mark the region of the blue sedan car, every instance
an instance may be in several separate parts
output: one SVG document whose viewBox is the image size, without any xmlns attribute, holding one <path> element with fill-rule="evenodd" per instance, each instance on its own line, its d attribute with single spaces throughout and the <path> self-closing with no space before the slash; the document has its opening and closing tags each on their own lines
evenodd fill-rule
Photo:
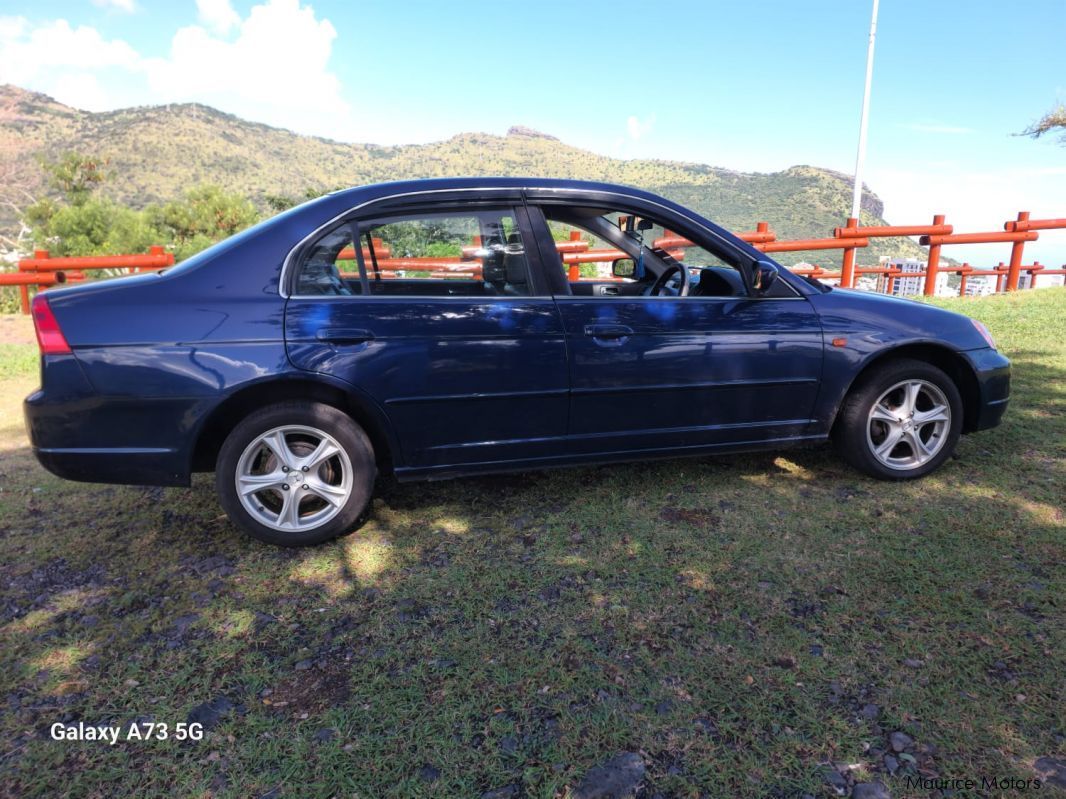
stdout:
<svg viewBox="0 0 1066 799">
<path fill-rule="evenodd" d="M 494 178 L 398 182 L 338 191 L 276 216 L 167 270 L 38 294 L 33 309 L 42 355 L 42 387 L 25 400 L 25 416 L 36 457 L 52 473 L 78 481 L 187 486 L 194 472 L 214 471 L 220 501 L 232 520 L 257 539 L 286 546 L 315 544 L 352 530 L 366 512 L 379 473 L 404 481 L 588 463 L 777 448 L 831 440 L 849 464 L 876 478 L 905 479 L 927 475 L 950 457 L 960 435 L 997 425 L 1009 399 L 1009 365 L 982 324 L 960 315 L 896 298 L 831 288 L 799 278 L 710 221 L 666 199 L 628 187 L 574 181 Z"/>
</svg>

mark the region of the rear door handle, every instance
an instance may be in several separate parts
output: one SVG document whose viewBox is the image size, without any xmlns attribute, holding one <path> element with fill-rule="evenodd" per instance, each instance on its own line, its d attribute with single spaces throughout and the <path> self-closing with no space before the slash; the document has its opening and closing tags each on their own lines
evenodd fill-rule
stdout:
<svg viewBox="0 0 1066 799">
<path fill-rule="evenodd" d="M 317 331 L 316 336 L 317 340 L 334 344 L 354 344 L 363 343 L 374 339 L 374 334 L 370 331 L 365 329 L 343 328 L 327 328 Z"/>
<path fill-rule="evenodd" d="M 625 325 L 611 324 L 595 324 L 585 326 L 585 334 L 591 337 L 599 344 L 606 346 L 618 346 L 624 343 L 628 338 L 634 334 L 633 329 Z"/>
</svg>

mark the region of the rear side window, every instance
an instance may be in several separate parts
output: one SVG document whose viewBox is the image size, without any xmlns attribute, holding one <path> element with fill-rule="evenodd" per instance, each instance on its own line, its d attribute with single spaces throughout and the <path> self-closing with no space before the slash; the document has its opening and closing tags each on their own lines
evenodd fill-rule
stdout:
<svg viewBox="0 0 1066 799">
<path fill-rule="evenodd" d="M 313 244 L 302 257 L 296 283 L 296 294 L 302 296 L 324 295 L 328 296 L 360 294 L 361 287 L 350 227 L 345 225 L 325 235 Z"/>
<path fill-rule="evenodd" d="M 328 233 L 309 247 L 301 259 L 296 285 L 298 295 L 362 295 L 507 297 L 530 295 L 530 277 L 525 245 L 512 209 L 484 210 L 462 212 L 393 216 L 345 225 Z M 358 254 L 352 240 L 353 231 L 360 241 Z"/>
</svg>

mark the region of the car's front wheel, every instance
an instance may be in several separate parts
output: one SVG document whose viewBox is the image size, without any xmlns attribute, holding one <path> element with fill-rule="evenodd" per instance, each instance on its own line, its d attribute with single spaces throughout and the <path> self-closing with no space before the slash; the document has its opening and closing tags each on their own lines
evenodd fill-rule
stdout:
<svg viewBox="0 0 1066 799">
<path fill-rule="evenodd" d="M 894 480 L 913 479 L 929 474 L 952 455 L 961 433 L 963 412 L 961 396 L 953 380 L 940 369 L 928 363 L 910 359 L 898 359 L 890 362 L 865 377 L 848 395 L 838 417 L 833 436 L 835 446 L 843 458 L 860 470 L 876 478 Z"/>
<path fill-rule="evenodd" d="M 376 474 L 374 453 L 367 435 L 350 417 L 334 407 L 318 403 L 284 402 L 263 408 L 242 420 L 231 432 L 222 446 L 216 467 L 216 486 L 223 509 L 234 522 L 260 541 L 283 546 L 306 546 L 320 543 L 352 530 L 368 506 Z"/>
</svg>

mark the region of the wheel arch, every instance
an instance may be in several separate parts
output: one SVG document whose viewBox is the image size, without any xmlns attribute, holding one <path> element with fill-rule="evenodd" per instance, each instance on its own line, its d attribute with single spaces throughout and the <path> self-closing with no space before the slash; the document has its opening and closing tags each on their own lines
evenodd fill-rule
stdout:
<svg viewBox="0 0 1066 799">
<path fill-rule="evenodd" d="M 213 471 L 224 439 L 235 426 L 252 412 L 268 405 L 285 401 L 311 401 L 330 405 L 347 414 L 365 431 L 373 446 L 379 472 L 391 472 L 394 466 L 393 455 L 399 451 L 386 418 L 369 398 L 361 397 L 358 393 L 324 380 L 301 376 L 262 381 L 240 388 L 212 409 L 200 425 L 191 456 L 191 471 Z"/>
<path fill-rule="evenodd" d="M 908 359 L 923 361 L 939 368 L 951 378 L 959 392 L 963 403 L 963 418 L 962 433 L 973 432 L 977 427 L 980 409 L 980 390 L 978 380 L 973 368 L 962 354 L 946 345 L 929 342 L 916 342 L 895 347 L 878 352 L 867 361 L 846 388 L 835 410 L 831 430 L 835 425 L 845 400 L 858 385 L 877 370 L 893 360 Z"/>
</svg>

